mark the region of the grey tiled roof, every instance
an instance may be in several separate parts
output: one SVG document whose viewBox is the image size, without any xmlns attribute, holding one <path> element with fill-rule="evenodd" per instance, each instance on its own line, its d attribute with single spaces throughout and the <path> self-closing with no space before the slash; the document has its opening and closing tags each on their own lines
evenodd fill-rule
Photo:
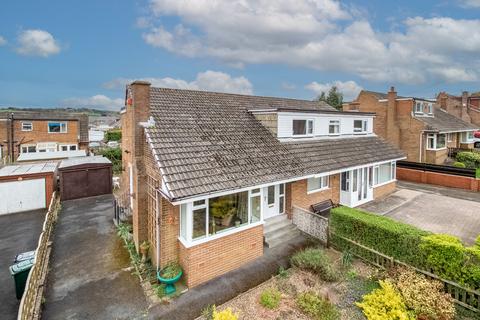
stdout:
<svg viewBox="0 0 480 320">
<path fill-rule="evenodd" d="M 164 179 L 173 200 L 246 187 L 304 176 L 311 173 L 319 173 L 363 163 L 372 162 L 382 159 L 390 159 L 402 157 L 401 153 L 391 151 L 391 147 L 376 137 L 315 142 L 311 148 L 303 148 L 308 144 L 300 143 L 281 143 L 248 111 L 255 108 L 262 109 L 284 105 L 311 108 L 313 101 L 248 96 L 173 89 L 151 88 L 150 99 L 151 114 L 155 121 L 155 127 L 145 129 L 152 148 L 157 156 Z M 324 155 L 318 158 L 311 156 L 314 168 L 300 159 L 308 155 L 308 149 L 314 155 L 318 153 Z M 331 111 L 329 106 L 319 106 Z"/>
<path fill-rule="evenodd" d="M 53 121 L 58 120 L 58 121 L 67 120 L 75 120 L 79 121 L 79 128 L 80 142 L 89 142 L 88 131 L 88 115 L 80 113 L 55 112 L 51 111 L 44 111 L 40 112 L 32 111 L 2 111 L 0 114 L 0 119 L 5 119 L 9 117 L 13 112 L 14 116 L 14 119 L 21 120 L 49 120 Z"/>
<path fill-rule="evenodd" d="M 457 131 L 474 130 L 478 129 L 479 127 L 469 123 L 465 122 L 457 117 L 446 112 L 435 106 L 434 111 L 434 117 L 416 117 L 416 119 L 420 120 L 426 124 L 426 128 L 427 130 L 443 132 L 453 131 Z"/>
</svg>

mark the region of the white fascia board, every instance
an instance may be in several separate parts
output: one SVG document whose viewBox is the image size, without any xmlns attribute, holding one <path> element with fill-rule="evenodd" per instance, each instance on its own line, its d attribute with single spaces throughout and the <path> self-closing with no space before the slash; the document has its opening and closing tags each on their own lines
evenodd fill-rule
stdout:
<svg viewBox="0 0 480 320">
<path fill-rule="evenodd" d="M 407 159 L 405 156 L 400 158 L 392 159 L 355 166 L 339 169 L 327 172 L 296 177 L 288 179 L 281 180 L 269 183 L 236 189 L 223 191 L 219 192 L 214 192 L 192 197 L 187 198 L 177 201 L 172 202 L 172 205 L 178 205 L 199 200 L 221 196 L 250 190 L 254 189 L 267 187 L 273 185 L 282 184 L 310 178 L 315 178 L 339 173 L 352 170 L 366 167 L 379 165 L 385 163 Z"/>
</svg>

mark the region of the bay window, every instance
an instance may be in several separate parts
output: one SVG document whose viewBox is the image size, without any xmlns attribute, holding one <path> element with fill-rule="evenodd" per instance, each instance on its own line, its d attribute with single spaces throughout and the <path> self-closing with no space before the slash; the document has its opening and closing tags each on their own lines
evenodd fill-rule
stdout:
<svg viewBox="0 0 480 320">
<path fill-rule="evenodd" d="M 394 162 L 390 162 L 382 164 L 381 164 L 374 167 L 374 183 L 375 185 L 379 185 L 387 183 L 391 181 L 395 180 L 396 174 L 396 163 Z"/>
<path fill-rule="evenodd" d="M 473 143 L 474 141 L 474 132 L 472 131 L 468 132 L 462 132 L 461 137 L 461 142 L 464 143 Z"/>
<path fill-rule="evenodd" d="M 313 135 L 313 131 L 314 121 L 313 119 L 310 119 L 306 120 L 293 120 L 292 122 L 293 132 L 293 136 L 298 136 Z"/>
<path fill-rule="evenodd" d="M 182 204 L 180 210 L 180 236 L 183 240 L 194 243 L 202 239 L 206 239 L 251 224 L 261 222 L 261 188 L 252 190 L 240 192 L 196 201 L 190 203 Z"/>
<path fill-rule="evenodd" d="M 427 150 L 435 150 L 442 149 L 446 147 L 446 134 L 435 134 L 431 133 L 427 135 Z"/>
</svg>

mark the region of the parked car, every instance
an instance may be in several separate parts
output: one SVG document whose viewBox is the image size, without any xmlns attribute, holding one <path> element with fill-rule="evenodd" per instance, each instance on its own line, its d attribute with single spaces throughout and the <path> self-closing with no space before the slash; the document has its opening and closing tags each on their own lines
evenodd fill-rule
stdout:
<svg viewBox="0 0 480 320">
<path fill-rule="evenodd" d="M 476 131 L 475 133 L 474 131 L 474 148 L 476 148 L 480 149 L 480 131 Z"/>
</svg>

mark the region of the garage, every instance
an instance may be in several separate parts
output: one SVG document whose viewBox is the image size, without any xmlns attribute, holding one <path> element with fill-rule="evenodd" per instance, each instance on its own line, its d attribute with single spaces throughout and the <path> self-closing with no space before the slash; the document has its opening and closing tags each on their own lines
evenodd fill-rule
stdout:
<svg viewBox="0 0 480 320">
<path fill-rule="evenodd" d="M 51 200 L 52 195 L 54 191 L 54 179 L 57 163 L 36 163 L 34 164 L 27 164 L 6 166 L 0 169 L 0 215 L 8 214 L 32 210 L 47 208 Z"/>
<path fill-rule="evenodd" d="M 100 156 L 90 156 L 86 157 L 79 157 L 63 160 L 59 166 L 61 201 L 83 198 L 112 193 L 112 163 L 107 158 Z"/>
</svg>

